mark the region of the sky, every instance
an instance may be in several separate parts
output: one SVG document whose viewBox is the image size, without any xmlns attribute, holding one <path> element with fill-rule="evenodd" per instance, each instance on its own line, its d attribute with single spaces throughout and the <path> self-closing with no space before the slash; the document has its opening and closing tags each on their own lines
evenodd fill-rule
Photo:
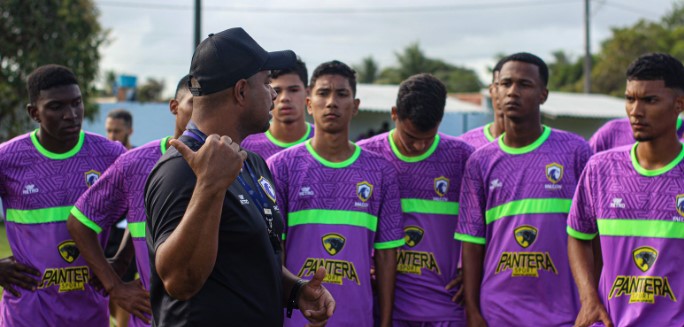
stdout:
<svg viewBox="0 0 684 327">
<path fill-rule="evenodd" d="M 474 69 L 484 83 L 489 79 L 488 68 L 494 65 L 496 55 L 525 51 L 533 53 L 546 60 L 552 60 L 552 52 L 562 50 L 575 57 L 584 55 L 584 0 L 375 0 L 371 1 L 351 0 L 343 1 L 279 0 L 202 0 L 202 37 L 232 27 L 241 26 L 267 51 L 292 49 L 306 62 L 310 73 L 322 62 L 337 59 L 350 65 L 359 64 L 364 57 L 371 56 L 383 67 L 396 65 L 395 54 L 416 41 L 428 57 L 441 59 L 452 64 Z M 188 72 L 194 48 L 194 0 L 94 0 L 100 11 L 100 23 L 110 31 L 110 42 L 101 49 L 101 72 L 112 70 L 119 74 L 137 75 L 139 84 L 148 78 L 163 79 L 166 85 L 164 96 L 171 96 L 179 79 Z M 658 20 L 673 7 L 674 0 L 591 0 L 591 51 L 598 52 L 602 41 L 611 36 L 611 28 L 629 26 L 641 19 Z"/>
</svg>

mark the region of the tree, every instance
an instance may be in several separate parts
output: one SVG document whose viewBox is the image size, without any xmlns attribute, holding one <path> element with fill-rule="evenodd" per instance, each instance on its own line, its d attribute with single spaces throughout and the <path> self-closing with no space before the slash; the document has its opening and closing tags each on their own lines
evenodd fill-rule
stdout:
<svg viewBox="0 0 684 327">
<path fill-rule="evenodd" d="M 100 58 L 99 47 L 107 42 L 107 31 L 102 29 L 98 21 L 99 12 L 91 0 L 48 0 L 36 1 L 14 0 L 3 0 L 0 9 L 0 71 L 0 140 L 4 140 L 27 131 L 32 125 L 25 109 L 28 99 L 25 83 L 28 74 L 37 67 L 46 64 L 60 64 L 71 68 L 77 76 L 85 102 L 85 116 L 92 119 L 98 107 L 89 99 L 89 95 L 95 95 L 95 90 L 93 82 L 96 77 Z"/>
<path fill-rule="evenodd" d="M 162 93 L 164 89 L 165 83 L 163 80 L 157 80 L 153 78 L 148 78 L 145 84 L 139 86 L 136 91 L 137 95 L 136 94 L 137 101 L 142 102 L 157 102 L 162 101 Z"/>
<path fill-rule="evenodd" d="M 358 79 L 357 77 L 358 82 L 370 84 L 375 82 L 378 77 L 379 71 L 379 66 L 372 56 L 364 57 L 360 65 L 355 65 L 354 68 L 358 75 Z"/>
</svg>

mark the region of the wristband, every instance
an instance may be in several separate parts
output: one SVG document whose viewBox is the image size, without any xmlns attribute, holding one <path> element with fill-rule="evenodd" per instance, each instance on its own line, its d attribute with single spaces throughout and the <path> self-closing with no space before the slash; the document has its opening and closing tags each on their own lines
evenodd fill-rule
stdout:
<svg viewBox="0 0 684 327">
<path fill-rule="evenodd" d="M 299 294 L 299 291 L 303 285 L 304 285 L 309 282 L 308 281 L 301 279 L 300 279 L 296 281 L 291 290 L 289 298 L 287 302 L 286 313 L 287 318 L 291 318 L 293 309 L 299 309 L 297 302 Z"/>
</svg>

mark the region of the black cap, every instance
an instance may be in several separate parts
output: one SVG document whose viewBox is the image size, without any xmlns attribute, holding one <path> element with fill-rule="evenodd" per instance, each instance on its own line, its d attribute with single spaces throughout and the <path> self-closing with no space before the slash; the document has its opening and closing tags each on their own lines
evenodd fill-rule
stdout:
<svg viewBox="0 0 684 327">
<path fill-rule="evenodd" d="M 248 78 L 260 71 L 267 70 L 279 70 L 291 68 L 296 65 L 296 54 L 290 50 L 267 52 L 249 35 L 240 27 L 228 29 L 216 34 L 211 34 L 197 46 L 192 59 L 189 75 L 199 83 L 199 87 L 194 87 L 190 84 L 190 89 L 193 95 L 208 95 L 234 86 L 237 81 Z"/>
</svg>

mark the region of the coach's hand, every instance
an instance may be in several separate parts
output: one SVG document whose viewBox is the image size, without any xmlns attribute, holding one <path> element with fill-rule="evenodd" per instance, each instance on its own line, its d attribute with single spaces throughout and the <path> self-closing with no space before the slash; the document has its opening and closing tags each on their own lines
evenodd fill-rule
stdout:
<svg viewBox="0 0 684 327">
<path fill-rule="evenodd" d="M 122 282 L 115 285 L 108 291 L 110 300 L 120 307 L 149 324 L 150 322 L 148 317 L 151 313 L 150 294 L 143 288 L 140 280 L 137 279 L 131 282 Z"/>
<path fill-rule="evenodd" d="M 585 327 L 593 325 L 596 322 L 602 322 L 605 327 L 613 327 L 614 325 L 611 320 L 603 304 L 598 299 L 594 299 L 585 303 L 582 303 L 580 311 L 576 319 L 574 327 Z"/>
<path fill-rule="evenodd" d="M 456 287 L 457 291 L 452 298 L 452 302 L 454 302 L 462 306 L 463 306 L 464 302 L 464 298 L 463 294 L 464 290 L 463 279 L 462 269 L 457 269 L 457 276 L 447 284 L 445 290 L 449 290 Z"/>
<path fill-rule="evenodd" d="M 298 307 L 306 319 L 311 323 L 306 326 L 316 327 L 325 326 L 328 320 L 333 314 L 335 310 L 336 304 L 334 299 L 330 292 L 323 286 L 321 285 L 326 275 L 326 271 L 324 267 L 319 267 L 312 279 L 307 283 L 301 287 L 298 303 Z"/>
<path fill-rule="evenodd" d="M 243 150 L 227 136 L 220 136 L 213 134 L 207 137 L 203 146 L 196 152 L 192 150 L 183 143 L 176 139 L 170 140 L 170 145 L 174 146 L 185 159 L 197 177 L 197 182 L 212 188 L 212 190 L 224 192 L 233 182 L 239 174 L 243 164 L 243 161 L 247 159 L 247 153 Z"/>
<path fill-rule="evenodd" d="M 20 263 L 15 260 L 13 256 L 11 256 L 0 260 L 0 286 L 1 286 L 15 296 L 20 298 L 20 293 L 13 287 L 17 286 L 27 290 L 35 290 L 39 283 L 39 281 L 28 275 L 39 277 L 41 276 L 39 271 L 32 267 Z"/>
</svg>

